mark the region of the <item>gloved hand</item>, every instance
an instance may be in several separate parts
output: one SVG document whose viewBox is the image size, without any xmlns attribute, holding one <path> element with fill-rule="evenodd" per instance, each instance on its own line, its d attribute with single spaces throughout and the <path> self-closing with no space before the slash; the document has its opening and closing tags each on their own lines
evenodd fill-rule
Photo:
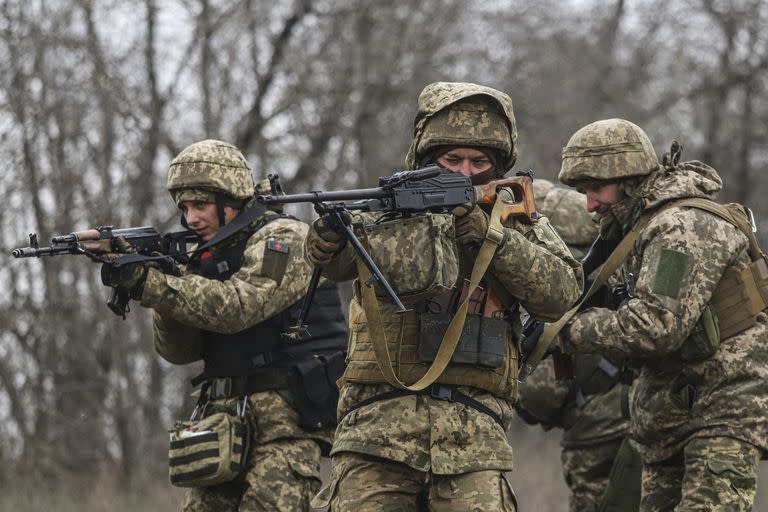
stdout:
<svg viewBox="0 0 768 512">
<path fill-rule="evenodd" d="M 148 263 L 133 263 L 118 267 L 106 263 L 102 265 L 101 273 L 102 283 L 107 286 L 124 290 L 129 292 L 132 298 L 136 299 L 140 298 L 149 268 Z"/>
<path fill-rule="evenodd" d="M 307 235 L 306 244 L 307 257 L 309 261 L 315 265 L 322 266 L 327 265 L 335 254 L 342 250 L 346 243 L 346 239 L 330 226 L 330 219 L 326 217 L 321 217 L 313 222 Z"/>
<path fill-rule="evenodd" d="M 101 277 L 103 285 L 127 291 L 133 299 L 139 299 L 140 297 L 149 267 L 149 263 L 134 263 L 119 267 L 107 264 L 102 265 Z M 134 246 L 122 236 L 114 238 L 113 245 L 117 252 L 106 255 L 111 257 L 104 258 L 112 261 L 126 254 L 133 254 L 137 252 Z"/>
<path fill-rule="evenodd" d="M 467 213 L 461 214 L 467 210 L 458 209 L 454 210 L 455 220 L 455 231 L 457 243 L 461 245 L 480 245 L 485 240 L 489 225 L 489 216 L 484 212 L 480 206 L 475 205 L 475 207 Z"/>
</svg>

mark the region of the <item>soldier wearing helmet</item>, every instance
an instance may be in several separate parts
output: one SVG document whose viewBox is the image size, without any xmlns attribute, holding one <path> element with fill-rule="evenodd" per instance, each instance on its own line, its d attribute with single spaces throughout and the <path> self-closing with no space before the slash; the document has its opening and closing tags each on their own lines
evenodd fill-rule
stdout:
<svg viewBox="0 0 768 512">
<path fill-rule="evenodd" d="M 620 118 L 594 122 L 575 132 L 564 149 L 560 181 L 586 194 L 586 208 L 600 216 L 601 237 L 618 245 L 606 263 L 608 269 L 616 268 L 612 277 L 629 291 L 625 300 L 613 308 L 599 306 L 584 308 L 570 319 L 560 333 L 567 350 L 604 354 L 615 360 L 623 360 L 639 369 L 630 400 L 632 433 L 640 447 L 643 464 L 641 510 L 751 510 L 756 488 L 758 460 L 768 447 L 768 357 L 766 317 L 766 289 L 765 258 L 759 248 L 745 210 L 741 205 L 718 205 L 713 199 L 723 184 L 715 169 L 699 161 L 680 162 L 681 146 L 675 142 L 660 164 L 646 134 L 638 126 Z"/>
<path fill-rule="evenodd" d="M 500 237 L 486 243 L 493 219 L 479 206 L 453 213 L 379 219 L 369 212 L 351 220 L 364 231 L 372 255 L 410 310 L 399 315 L 386 298 L 374 295 L 361 281 L 351 248 L 344 246 L 334 232 L 326 229 L 322 218 L 315 222 L 307 238 L 307 258 L 323 267 L 324 274 L 333 280 L 357 279 L 350 308 L 350 336 L 346 370 L 340 382 L 339 423 L 334 442 L 331 480 L 312 503 L 317 507 L 329 505 L 333 511 L 404 510 L 515 510 L 514 496 L 503 474 L 512 469 L 512 452 L 506 434 L 517 392 L 518 356 L 516 341 L 521 331 L 520 304 L 538 318 L 551 320 L 560 315 L 579 295 L 582 277 L 579 266 L 544 217 L 527 224 L 512 216 L 499 226 Z M 515 163 L 517 134 L 510 97 L 497 90 L 475 84 L 439 82 L 426 86 L 419 98 L 413 139 L 406 161 L 409 168 L 435 163 L 483 183 L 503 174 Z M 469 296 L 471 305 L 463 328 L 452 332 L 461 336 L 446 368 L 431 385 L 419 390 L 412 384 L 423 377 L 440 352 L 459 302 Z M 482 276 L 480 289 L 470 289 L 466 280 L 492 242 L 491 260 Z M 381 343 L 388 343 L 391 359 L 383 363 L 374 353 Z M 394 368 L 397 383 L 384 376 L 382 367 Z"/>
<path fill-rule="evenodd" d="M 542 361 L 538 368 L 520 387 L 520 396 L 515 408 L 520 418 L 528 424 L 539 424 L 546 430 L 558 428 L 563 430 L 561 441 L 561 457 L 564 477 L 570 491 L 569 510 L 573 512 L 600 510 L 604 512 L 637 510 L 640 485 L 639 456 L 629 440 L 629 423 L 625 407 L 629 383 L 623 382 L 621 365 L 599 354 L 574 354 L 574 379 L 556 380 L 552 358 Z M 574 190 L 558 186 L 547 180 L 537 178 L 534 187 L 537 210 L 546 216 L 575 256 L 582 259 L 598 234 L 598 227 L 591 214 L 584 210 L 584 197 Z M 620 496 L 620 500 L 613 500 L 613 496 Z"/>
<path fill-rule="evenodd" d="M 313 269 L 303 258 L 303 241 L 309 227 L 292 217 L 271 211 L 254 202 L 255 189 L 251 172 L 242 153 L 232 145 L 208 139 L 188 146 L 171 163 L 168 175 L 168 190 L 182 213 L 182 223 L 197 234 L 200 243 L 178 275 L 171 275 L 149 266 L 134 269 L 139 281 L 121 283 L 133 289 L 142 306 L 153 309 L 154 344 L 159 356 L 176 365 L 203 360 L 203 374 L 195 379 L 201 386 L 197 420 L 222 411 L 240 416 L 248 427 L 244 445 L 251 444 L 245 466 L 232 481 L 210 486 L 198 486 L 194 472 L 170 477 L 173 483 L 191 488 L 181 510 L 190 511 L 307 510 L 309 499 L 320 487 L 319 465 L 321 452 L 330 449 L 337 394 L 333 381 L 340 375 L 347 335 L 336 286 L 329 283 L 318 288 L 310 320 L 316 336 L 297 342 L 288 342 L 281 336 L 295 321 Z M 200 459 L 204 454 L 195 451 L 170 460 L 172 466 Z"/>
</svg>

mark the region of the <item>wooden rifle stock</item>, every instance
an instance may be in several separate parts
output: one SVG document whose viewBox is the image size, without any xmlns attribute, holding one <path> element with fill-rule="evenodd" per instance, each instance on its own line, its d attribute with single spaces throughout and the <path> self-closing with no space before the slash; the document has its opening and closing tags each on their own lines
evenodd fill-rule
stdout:
<svg viewBox="0 0 768 512">
<path fill-rule="evenodd" d="M 519 217 L 524 223 L 531 223 L 540 216 L 536 211 L 533 189 L 533 181 L 528 175 L 522 175 L 490 181 L 489 183 L 475 186 L 478 203 L 492 208 L 500 192 L 505 205 L 501 214 L 502 224 L 510 217 Z M 509 190 L 503 189 L 511 189 L 513 197 L 509 197 Z"/>
</svg>

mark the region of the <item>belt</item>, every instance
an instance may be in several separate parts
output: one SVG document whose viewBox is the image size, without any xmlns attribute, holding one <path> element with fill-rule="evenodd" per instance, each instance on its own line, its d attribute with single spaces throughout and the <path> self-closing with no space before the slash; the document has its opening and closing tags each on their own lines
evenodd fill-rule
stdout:
<svg viewBox="0 0 768 512">
<path fill-rule="evenodd" d="M 397 389 L 379 394 L 359 402 L 352 407 L 347 413 L 348 414 L 355 410 L 379 401 L 408 396 L 428 396 L 435 399 L 463 404 L 489 416 L 504 430 L 506 430 L 502 418 L 491 409 L 482 403 L 467 395 L 459 391 L 453 386 L 438 384 L 433 384 L 426 389 L 417 392 Z"/>
<path fill-rule="evenodd" d="M 246 396 L 257 392 L 283 390 L 292 389 L 295 378 L 290 367 L 278 370 L 271 371 L 245 376 L 223 377 L 206 377 L 202 383 L 201 396 L 213 400 Z"/>
</svg>

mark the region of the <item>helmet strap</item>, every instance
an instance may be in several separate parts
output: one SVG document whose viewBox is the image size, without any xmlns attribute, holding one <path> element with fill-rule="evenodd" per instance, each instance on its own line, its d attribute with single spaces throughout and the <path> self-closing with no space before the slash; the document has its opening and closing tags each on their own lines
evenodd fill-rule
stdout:
<svg viewBox="0 0 768 512">
<path fill-rule="evenodd" d="M 218 220 L 220 228 L 224 226 L 226 222 L 225 211 L 224 209 L 225 205 L 225 199 L 224 195 L 220 193 L 215 193 L 215 202 L 217 210 Z"/>
</svg>

